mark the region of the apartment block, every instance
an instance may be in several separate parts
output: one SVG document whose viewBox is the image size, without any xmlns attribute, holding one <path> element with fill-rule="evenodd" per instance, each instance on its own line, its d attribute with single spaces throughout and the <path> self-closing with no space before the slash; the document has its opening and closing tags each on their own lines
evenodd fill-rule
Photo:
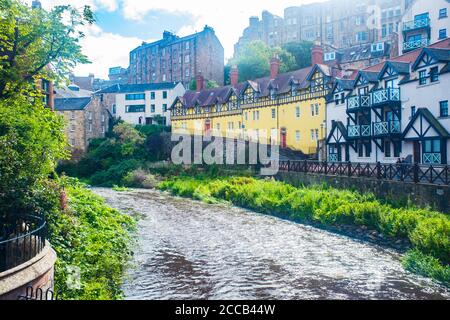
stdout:
<svg viewBox="0 0 450 320">
<path fill-rule="evenodd" d="M 144 43 L 139 47 L 130 52 L 129 81 L 130 84 L 163 83 L 161 82 L 181 82 L 185 87 L 189 87 L 190 81 L 195 80 L 196 74 L 201 74 L 208 80 L 216 81 L 221 86 L 224 81 L 224 49 L 216 35 L 214 29 L 206 25 L 203 31 L 184 37 L 179 37 L 170 32 L 165 31 L 161 40 L 151 43 Z"/>
</svg>

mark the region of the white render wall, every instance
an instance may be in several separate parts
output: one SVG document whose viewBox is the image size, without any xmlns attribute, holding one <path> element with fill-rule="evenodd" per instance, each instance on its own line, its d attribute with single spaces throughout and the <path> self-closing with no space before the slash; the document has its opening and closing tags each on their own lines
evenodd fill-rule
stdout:
<svg viewBox="0 0 450 320">
<path fill-rule="evenodd" d="M 126 122 L 135 125 L 139 124 L 139 118 L 142 117 L 142 124 L 145 124 L 145 119 L 159 115 L 165 117 L 166 117 L 166 124 L 171 125 L 170 116 L 170 111 L 169 109 L 177 97 L 185 95 L 185 88 L 180 82 L 174 89 L 168 90 L 149 90 L 141 92 L 117 93 L 115 101 L 116 107 L 116 112 L 115 117 L 120 118 Z M 133 113 L 126 113 L 126 106 L 131 106 L 133 105 L 145 105 L 145 112 Z M 141 93 L 145 93 L 145 100 L 125 100 L 127 94 L 138 94 Z M 163 99 L 163 91 L 167 91 L 167 99 Z M 167 111 L 163 113 L 163 104 L 167 104 Z M 155 92 L 155 99 L 151 100 L 151 92 Z M 155 105 L 155 112 L 151 112 L 151 105 Z"/>
<path fill-rule="evenodd" d="M 399 35 L 399 48 L 402 48 L 404 40 L 402 30 L 404 21 L 405 22 L 413 21 L 415 16 L 421 14 L 428 12 L 430 17 L 431 33 L 431 44 L 439 41 L 439 29 L 447 29 L 447 37 L 450 37 L 450 3 L 445 0 L 416 0 L 412 6 L 407 10 L 405 12 L 402 18 L 402 22 L 400 26 Z M 439 19 L 439 10 L 447 7 L 447 13 L 448 17 L 443 19 Z"/>
</svg>

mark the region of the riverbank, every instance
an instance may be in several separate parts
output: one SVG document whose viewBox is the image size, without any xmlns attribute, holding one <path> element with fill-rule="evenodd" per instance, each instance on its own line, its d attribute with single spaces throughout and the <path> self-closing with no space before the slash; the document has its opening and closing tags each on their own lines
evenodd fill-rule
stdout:
<svg viewBox="0 0 450 320">
<path fill-rule="evenodd" d="M 135 222 L 133 218 L 107 206 L 102 198 L 96 195 L 78 180 L 70 178 L 62 178 L 58 185 L 49 186 L 45 199 L 46 203 L 49 240 L 58 257 L 55 267 L 55 291 L 59 293 L 61 298 L 65 300 L 114 300 L 123 298 L 122 286 L 124 274 L 132 255 L 131 248 L 133 242 L 132 237 L 135 226 Z M 60 211 L 60 192 L 62 188 L 67 196 L 67 207 Z"/>
<path fill-rule="evenodd" d="M 210 203 L 225 201 L 241 207 L 253 210 L 264 214 L 275 215 L 282 218 L 340 231 L 354 236 L 353 232 L 360 230 L 360 236 L 372 237 L 374 241 L 382 241 L 400 249 L 412 248 L 405 256 L 404 266 L 409 270 L 432 278 L 450 287 L 450 219 L 446 215 L 428 210 L 413 208 L 398 208 L 382 203 L 370 195 L 363 195 L 355 192 L 321 187 L 296 188 L 290 185 L 272 180 L 264 180 L 238 177 L 232 178 L 222 178 L 180 176 L 163 182 L 158 186 L 162 190 L 166 190 L 177 196 L 188 197 Z"/>
</svg>

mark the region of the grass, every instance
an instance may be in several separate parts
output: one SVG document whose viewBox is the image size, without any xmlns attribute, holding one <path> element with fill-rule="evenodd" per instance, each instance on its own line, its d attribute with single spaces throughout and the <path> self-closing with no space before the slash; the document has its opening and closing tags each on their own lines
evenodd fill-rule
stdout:
<svg viewBox="0 0 450 320">
<path fill-rule="evenodd" d="M 450 286 L 447 275 L 450 261 L 450 218 L 442 213 L 429 210 L 410 207 L 396 207 L 381 202 L 372 195 L 368 194 L 361 194 L 357 192 L 317 186 L 297 188 L 285 183 L 272 180 L 264 180 L 247 177 L 238 177 L 222 178 L 180 176 L 176 178 L 172 178 L 158 185 L 161 190 L 167 190 L 178 196 L 188 197 L 207 202 L 227 201 L 235 205 L 253 210 L 261 213 L 275 215 L 297 221 L 312 222 L 325 226 L 338 226 L 342 225 L 365 226 L 372 230 L 376 230 L 385 236 L 394 240 L 399 239 L 408 239 L 414 251 L 407 254 L 404 265 L 409 269 L 431 277 Z"/>
<path fill-rule="evenodd" d="M 122 187 L 117 185 L 114 185 L 112 189 L 117 192 L 125 192 L 130 191 L 130 189 L 126 187 Z"/>
</svg>

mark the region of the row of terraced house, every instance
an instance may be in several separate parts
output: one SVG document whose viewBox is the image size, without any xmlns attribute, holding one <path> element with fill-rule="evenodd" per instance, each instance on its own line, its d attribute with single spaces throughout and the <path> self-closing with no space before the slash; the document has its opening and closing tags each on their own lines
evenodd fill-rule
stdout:
<svg viewBox="0 0 450 320">
<path fill-rule="evenodd" d="M 351 72 L 323 64 L 323 60 L 314 53 L 311 67 L 278 75 L 279 61 L 276 57 L 271 60 L 271 73 L 269 77 L 238 83 L 238 70 L 233 68 L 230 75 L 231 85 L 218 88 L 186 92 L 183 96 L 176 99 L 171 109 L 172 126 L 174 131 L 183 130 L 193 134 L 214 134 L 264 143 L 276 143 L 282 147 L 301 151 L 306 154 L 317 154 L 320 146 L 327 146 L 323 156 L 329 161 L 373 162 L 396 163 L 401 157 L 407 161 L 426 164 L 447 164 L 450 158 L 450 120 L 448 106 L 450 98 L 450 39 L 446 38 L 430 46 L 413 50 L 403 55 L 389 59 L 365 69 Z M 201 89 L 201 77 L 197 86 Z"/>
</svg>

